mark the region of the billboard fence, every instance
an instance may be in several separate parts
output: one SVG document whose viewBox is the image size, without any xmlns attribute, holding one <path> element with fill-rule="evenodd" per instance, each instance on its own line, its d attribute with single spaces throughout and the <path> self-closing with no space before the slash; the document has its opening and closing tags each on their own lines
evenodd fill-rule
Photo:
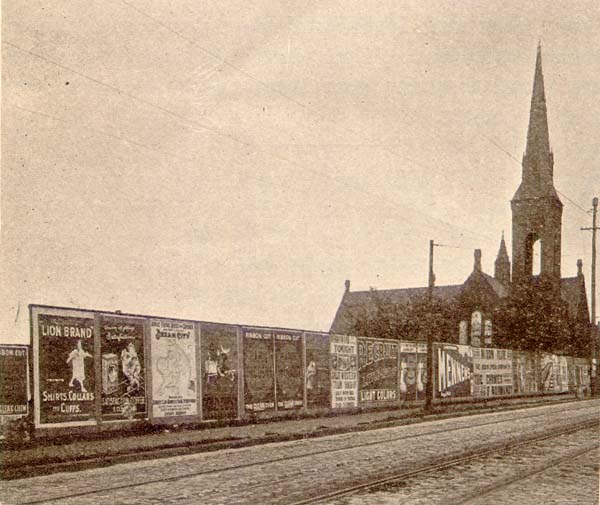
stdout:
<svg viewBox="0 0 600 505">
<path fill-rule="evenodd" d="M 334 409 L 424 400 L 427 377 L 427 344 L 419 341 L 402 341 L 296 330 L 223 324 L 106 312 L 31 305 L 30 309 L 31 323 L 31 346 L 0 346 L 0 364 L 4 373 L 0 387 L 0 416 L 21 415 L 28 413 L 29 355 L 32 359 L 34 424 L 41 428 L 98 425 L 103 423 L 142 420 L 159 423 L 176 423 L 237 418 L 298 409 Z M 433 347 L 434 367 L 434 398 L 492 397 L 538 393 L 556 394 L 589 387 L 590 373 L 588 360 L 545 353 L 539 354 L 437 342 Z"/>
</svg>

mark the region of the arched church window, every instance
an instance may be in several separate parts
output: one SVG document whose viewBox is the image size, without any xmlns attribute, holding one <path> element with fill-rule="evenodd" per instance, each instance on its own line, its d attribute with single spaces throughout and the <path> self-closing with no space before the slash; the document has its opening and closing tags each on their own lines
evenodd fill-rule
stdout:
<svg viewBox="0 0 600 505">
<path fill-rule="evenodd" d="M 459 324 L 459 344 L 463 345 L 467 345 L 468 344 L 467 331 L 467 322 L 466 320 L 462 320 Z"/>
<path fill-rule="evenodd" d="M 542 246 L 542 240 L 537 240 L 533 243 L 532 254 L 532 275 L 540 275 L 541 271 Z"/>
<path fill-rule="evenodd" d="M 489 320 L 485 320 L 484 328 L 484 332 L 485 344 L 487 345 L 491 345 L 492 343 L 492 332 L 493 334 L 492 325 L 492 321 L 488 319 Z"/>
<path fill-rule="evenodd" d="M 473 311 L 471 319 L 471 345 L 479 346 L 481 342 L 482 328 L 482 313 L 479 311 Z"/>
<path fill-rule="evenodd" d="M 541 239 L 534 233 L 527 234 L 525 245 L 525 274 L 528 276 L 535 275 L 539 275 L 541 272 L 542 244 Z"/>
</svg>

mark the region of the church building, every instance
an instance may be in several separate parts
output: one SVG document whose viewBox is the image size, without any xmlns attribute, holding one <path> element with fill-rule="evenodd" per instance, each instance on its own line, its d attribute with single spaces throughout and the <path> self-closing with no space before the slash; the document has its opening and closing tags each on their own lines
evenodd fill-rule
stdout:
<svg viewBox="0 0 600 505">
<path fill-rule="evenodd" d="M 577 261 L 577 277 L 561 278 L 561 234 L 563 205 L 553 183 L 554 159 L 550 145 L 542 64 L 541 46 L 538 46 L 526 146 L 522 161 L 522 180 L 511 202 L 512 216 L 512 268 L 503 233 L 499 246 L 493 276 L 483 272 L 481 264 L 481 250 L 475 249 L 473 270 L 463 284 L 433 287 L 433 297 L 435 301 L 452 307 L 451 335 L 439 335 L 442 341 L 479 346 L 497 346 L 495 339 L 497 322 L 502 319 L 509 306 L 508 301 L 524 290 L 544 290 L 543 299 L 549 303 L 564 310 L 558 320 L 568 320 L 568 338 L 580 344 L 568 350 L 580 349 L 579 354 L 590 356 L 583 351 L 591 345 L 591 328 L 581 259 Z M 357 334 L 357 318 L 376 313 L 375 306 L 379 298 L 396 307 L 412 305 L 427 297 L 428 287 L 371 291 L 350 291 L 350 282 L 346 280 L 346 288 L 330 330 L 335 333 Z M 540 254 L 539 274 L 534 275 L 534 245 Z M 405 334 L 402 339 L 417 338 Z M 554 351 L 562 351 L 559 345 Z M 505 338 L 502 345 L 508 345 Z"/>
</svg>

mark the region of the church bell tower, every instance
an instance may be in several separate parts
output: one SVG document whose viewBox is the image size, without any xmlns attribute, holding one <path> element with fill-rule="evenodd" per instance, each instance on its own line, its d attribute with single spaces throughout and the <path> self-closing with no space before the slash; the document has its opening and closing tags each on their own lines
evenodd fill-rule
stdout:
<svg viewBox="0 0 600 505">
<path fill-rule="evenodd" d="M 554 158 L 550 147 L 542 65 L 541 45 L 538 45 L 526 148 L 522 163 L 522 180 L 511 202 L 512 214 L 512 283 L 528 282 L 532 277 L 534 261 L 540 261 L 540 276 L 548 278 L 556 288 L 560 289 L 561 269 L 561 235 L 562 205 L 553 183 L 553 172 Z M 534 244 L 540 240 L 540 258 L 534 258 Z"/>
</svg>

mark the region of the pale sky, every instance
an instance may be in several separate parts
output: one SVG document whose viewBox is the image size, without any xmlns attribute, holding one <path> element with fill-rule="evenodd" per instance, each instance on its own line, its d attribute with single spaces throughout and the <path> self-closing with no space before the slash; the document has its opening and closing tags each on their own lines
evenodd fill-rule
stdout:
<svg viewBox="0 0 600 505">
<path fill-rule="evenodd" d="M 591 224 L 591 199 L 600 195 L 600 7 L 597 0 L 569 2 L 543 1 L 324 1 L 314 2 L 158 0 L 3 0 L 2 5 L 2 257 L 1 342 L 29 342 L 28 303 L 129 312 L 201 320 L 328 330 L 349 278 L 353 289 L 414 287 L 427 284 L 428 239 L 454 247 L 436 248 L 435 269 L 438 285 L 463 282 L 472 269 L 474 248 L 482 248 L 484 270 L 491 274 L 502 230 L 511 248 L 511 200 L 520 180 L 537 44 L 541 37 L 551 144 L 555 154 L 555 183 L 564 204 L 562 276 L 576 275 L 576 259 L 582 257 L 589 294 L 592 233 L 578 230 Z"/>
</svg>

